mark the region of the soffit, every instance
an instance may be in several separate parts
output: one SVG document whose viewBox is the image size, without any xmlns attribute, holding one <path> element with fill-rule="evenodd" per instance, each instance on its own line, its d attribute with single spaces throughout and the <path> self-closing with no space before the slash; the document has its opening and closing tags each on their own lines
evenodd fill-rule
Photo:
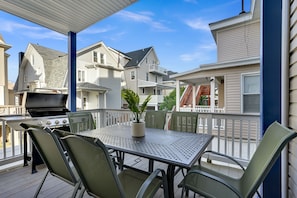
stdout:
<svg viewBox="0 0 297 198">
<path fill-rule="evenodd" d="M 135 2 L 136 0 L 67 0 L 52 0 L 48 1 L 40 0 L 0 0 L 0 10 L 22 18 L 50 29 L 63 34 L 66 35 L 70 32 L 78 33 L 79 32 L 101 20 L 113 14 Z"/>
</svg>

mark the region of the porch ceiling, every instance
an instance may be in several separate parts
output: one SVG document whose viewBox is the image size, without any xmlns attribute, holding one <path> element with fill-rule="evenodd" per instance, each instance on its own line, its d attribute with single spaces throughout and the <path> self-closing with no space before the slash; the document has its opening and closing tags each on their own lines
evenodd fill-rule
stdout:
<svg viewBox="0 0 297 198">
<path fill-rule="evenodd" d="M 66 35 L 70 32 L 78 33 L 93 24 L 113 14 L 135 2 L 136 0 L 97 0 L 95 1 L 91 0 L 87 0 L 83 1 L 79 0 L 64 1 L 58 0 L 45 1 L 39 0 L 0 0 L 0 10 L 22 18 L 47 28 Z"/>
</svg>

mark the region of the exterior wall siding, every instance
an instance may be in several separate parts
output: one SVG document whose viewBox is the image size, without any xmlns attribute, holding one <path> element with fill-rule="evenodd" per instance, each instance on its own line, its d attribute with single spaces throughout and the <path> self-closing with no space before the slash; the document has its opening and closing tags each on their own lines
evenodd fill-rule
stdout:
<svg viewBox="0 0 297 198">
<path fill-rule="evenodd" d="M 230 69 L 227 70 L 226 73 L 224 81 L 226 86 L 225 87 L 225 92 L 224 90 L 225 98 L 225 111 L 229 113 L 242 113 L 241 110 L 242 103 L 241 98 L 241 78 L 242 74 L 250 73 L 259 72 L 259 65 L 253 65 L 255 66 L 250 66 L 238 67 Z"/>
<path fill-rule="evenodd" d="M 297 9 L 297 1 L 291 0 L 291 10 L 290 17 L 291 15 L 290 26 L 290 50 L 289 83 L 289 96 L 290 100 L 289 105 L 289 127 L 296 131 L 297 131 Z M 288 150 L 289 150 L 288 176 L 288 197 L 293 198 L 297 197 L 297 153 L 296 155 L 297 147 L 297 140 L 296 138 L 290 142 Z"/>
<path fill-rule="evenodd" d="M 260 22 L 259 21 L 249 24 L 244 24 L 240 26 L 223 30 L 218 32 L 217 39 L 218 37 L 217 46 L 218 62 L 231 61 L 229 60 L 242 59 L 252 57 L 258 57 L 260 54 Z"/>
</svg>

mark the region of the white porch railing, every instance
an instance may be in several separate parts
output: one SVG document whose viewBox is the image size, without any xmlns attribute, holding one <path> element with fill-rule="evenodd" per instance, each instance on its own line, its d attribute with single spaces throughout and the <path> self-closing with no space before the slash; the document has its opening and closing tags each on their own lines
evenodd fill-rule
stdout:
<svg viewBox="0 0 297 198">
<path fill-rule="evenodd" d="M 238 159 L 244 164 L 248 163 L 254 152 L 260 140 L 259 116 L 255 115 L 232 114 L 212 113 L 199 113 L 198 118 L 197 133 L 205 133 L 214 135 L 214 138 L 208 148 L 209 149 L 230 155 Z M 0 116 L 1 135 L 0 140 L 0 165 L 7 164 L 22 159 L 24 151 L 23 147 L 24 143 L 23 136 L 23 131 L 16 131 L 8 127 L 4 118 Z M 125 110 L 97 109 L 95 110 L 87 110 L 92 113 L 96 123 L 97 128 L 121 124 L 126 125 L 130 125 L 133 119 L 132 111 Z M 171 116 L 171 112 L 167 112 L 167 120 L 165 128 L 166 130 L 168 127 L 168 123 Z M 30 154 L 31 144 L 28 144 L 28 151 Z"/>
<path fill-rule="evenodd" d="M 25 108 L 21 106 L 9 105 L 0 105 L 0 116 L 9 115 L 23 114 L 27 111 L 26 110 Z"/>
<path fill-rule="evenodd" d="M 217 113 L 225 113 L 225 109 L 223 108 L 214 107 L 214 111 L 213 109 L 212 111 L 210 106 L 206 106 L 198 105 L 193 109 L 192 107 L 180 107 L 180 111 L 185 112 L 201 112 L 208 113 L 212 112 Z"/>
</svg>

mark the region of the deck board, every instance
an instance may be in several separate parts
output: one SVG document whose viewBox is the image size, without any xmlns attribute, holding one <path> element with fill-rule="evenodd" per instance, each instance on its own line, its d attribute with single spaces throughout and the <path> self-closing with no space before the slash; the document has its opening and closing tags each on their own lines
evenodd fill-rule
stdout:
<svg viewBox="0 0 297 198">
<path fill-rule="evenodd" d="M 21 164 L 16 167 L 8 169 L 0 170 L 0 198 L 28 198 L 33 197 L 36 190 L 40 182 L 46 173 L 47 169 L 44 165 L 37 166 L 38 173 L 31 174 L 31 166 L 23 167 Z M 53 176 L 49 175 L 46 180 L 42 188 L 38 197 L 41 198 L 60 198 L 71 197 L 74 188 L 72 185 L 68 184 Z M 144 158 L 139 157 L 130 155 L 125 155 L 125 164 L 144 170 L 148 170 L 148 160 Z M 175 177 L 175 197 L 180 197 L 181 193 L 181 189 L 177 188 L 178 183 L 181 181 L 182 177 L 181 171 Z M 167 166 L 166 164 L 155 162 L 154 167 L 159 168 L 166 170 Z M 163 190 L 160 189 L 155 196 L 155 198 L 163 198 Z M 90 196 L 86 193 L 84 193 L 84 198 L 89 198 Z M 226 169 L 225 171 L 230 175 L 230 169 Z M 239 175 L 236 172 L 235 175 Z"/>
</svg>

